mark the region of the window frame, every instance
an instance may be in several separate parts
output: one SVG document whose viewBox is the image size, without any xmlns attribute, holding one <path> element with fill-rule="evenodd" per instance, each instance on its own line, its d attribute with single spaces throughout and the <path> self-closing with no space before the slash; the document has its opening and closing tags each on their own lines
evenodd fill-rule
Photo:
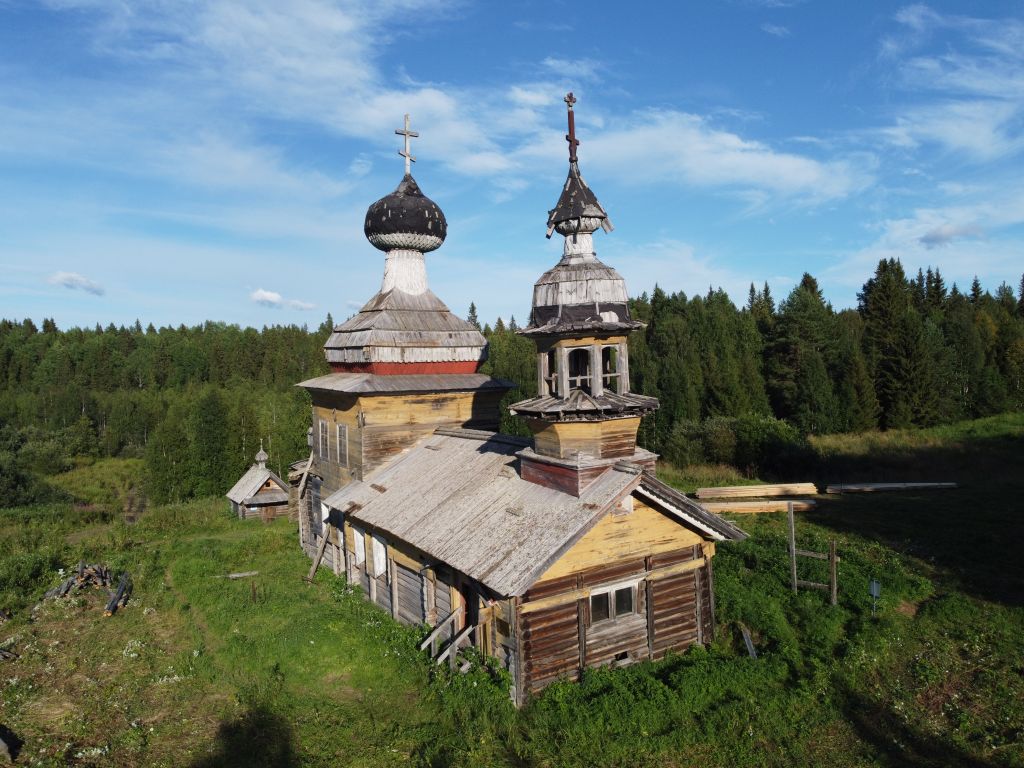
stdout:
<svg viewBox="0 0 1024 768">
<path fill-rule="evenodd" d="M 591 626 L 599 626 L 614 623 L 625 620 L 629 617 L 640 615 L 639 608 L 639 587 L 642 579 L 623 581 L 591 588 L 587 604 L 589 622 Z M 608 595 L 609 618 L 604 618 L 593 621 L 593 598 Z M 616 593 L 627 588 L 631 591 L 631 600 L 632 610 L 620 614 L 617 610 L 617 604 Z"/>
<path fill-rule="evenodd" d="M 326 420 L 322 419 L 319 422 L 319 440 L 318 444 L 319 450 L 319 456 L 325 460 L 329 460 L 329 438 L 328 425 Z"/>
<path fill-rule="evenodd" d="M 347 434 L 347 424 L 335 424 L 336 428 L 336 444 L 338 464 L 343 467 L 349 467 L 348 455 Z"/>
<path fill-rule="evenodd" d="M 594 374 L 591 363 L 592 354 L 590 346 L 567 347 L 566 362 L 568 386 L 569 391 L 578 389 L 589 394 L 593 392 L 593 378 Z M 574 358 L 584 361 L 585 374 L 572 375 Z"/>
</svg>

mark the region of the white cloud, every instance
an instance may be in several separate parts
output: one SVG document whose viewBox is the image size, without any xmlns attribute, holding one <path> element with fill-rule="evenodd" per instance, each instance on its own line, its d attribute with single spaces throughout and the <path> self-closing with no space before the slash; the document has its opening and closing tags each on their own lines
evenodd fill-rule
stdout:
<svg viewBox="0 0 1024 768">
<path fill-rule="evenodd" d="M 976 273 L 986 282 L 997 283 L 1002 280 L 1014 280 L 1020 271 L 1020 255 L 1024 250 L 1024 238 L 1020 233 L 1024 220 L 1024 187 L 1007 185 L 987 190 L 970 202 L 961 205 L 941 207 L 924 207 L 914 210 L 910 215 L 886 220 L 879 225 L 877 238 L 865 247 L 847 254 L 822 274 L 824 279 L 838 285 L 859 287 L 881 259 L 897 258 L 909 273 L 928 266 L 939 266 L 949 282 L 956 280 L 965 285 Z"/>
<path fill-rule="evenodd" d="M 552 74 L 562 79 L 567 79 L 584 81 L 597 79 L 603 67 L 601 63 L 588 58 L 570 59 L 555 57 L 547 57 L 542 62 L 542 66 Z"/>
<path fill-rule="evenodd" d="M 48 278 L 47 282 L 54 285 L 58 285 L 73 290 L 81 290 L 97 296 L 103 296 L 106 290 L 96 282 L 78 273 L 60 271 L 55 273 Z"/>
<path fill-rule="evenodd" d="M 1024 22 L 1017 18 L 992 20 L 940 14 L 922 3 L 902 8 L 895 17 L 903 33 L 883 40 L 883 56 L 895 64 L 894 84 L 910 96 L 892 124 L 881 132 L 884 138 L 896 146 L 910 148 L 931 144 L 966 155 L 975 160 L 988 161 L 1019 153 L 1024 147 Z M 941 51 L 908 55 L 909 51 L 924 48 L 932 35 L 940 31 L 946 34 Z"/>
<path fill-rule="evenodd" d="M 780 25 L 765 22 L 761 24 L 761 30 L 767 34 L 781 38 L 789 37 L 791 33 L 788 27 Z"/>
<path fill-rule="evenodd" d="M 635 114 L 624 126 L 614 126 L 588 143 L 587 162 L 617 174 L 622 181 L 649 182 L 652 178 L 697 186 L 734 188 L 746 193 L 745 198 L 763 202 L 779 197 L 813 203 L 842 198 L 871 184 L 874 159 L 866 155 L 821 162 L 805 155 L 778 151 L 768 145 L 713 126 L 701 116 L 680 112 L 654 110 Z"/>
<path fill-rule="evenodd" d="M 300 300 L 288 299 L 284 299 L 280 293 L 266 290 L 262 288 L 258 288 L 251 293 L 249 297 L 251 301 L 266 307 L 278 309 L 284 308 L 305 311 L 311 310 L 315 308 L 314 304 Z"/>
</svg>

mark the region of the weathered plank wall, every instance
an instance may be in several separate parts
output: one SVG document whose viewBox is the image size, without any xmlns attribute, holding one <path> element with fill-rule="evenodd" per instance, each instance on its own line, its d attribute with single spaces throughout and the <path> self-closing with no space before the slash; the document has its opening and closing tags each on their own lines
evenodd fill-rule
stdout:
<svg viewBox="0 0 1024 768">
<path fill-rule="evenodd" d="M 655 509 L 641 500 L 632 498 L 632 511 L 624 514 L 609 513 L 588 532 L 540 577 L 539 583 L 612 562 L 662 553 L 693 546 L 702 542 L 701 536 L 683 526 L 675 519 Z"/>
</svg>

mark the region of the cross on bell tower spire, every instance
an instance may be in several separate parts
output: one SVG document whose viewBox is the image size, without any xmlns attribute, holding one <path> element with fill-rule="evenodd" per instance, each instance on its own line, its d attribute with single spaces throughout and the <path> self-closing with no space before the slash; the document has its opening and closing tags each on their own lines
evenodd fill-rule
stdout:
<svg viewBox="0 0 1024 768">
<path fill-rule="evenodd" d="M 405 159 L 405 175 L 411 174 L 411 162 L 415 162 L 416 158 L 411 155 L 410 146 L 410 138 L 419 138 L 418 132 L 410 131 L 410 118 L 409 114 L 404 114 L 404 128 L 395 130 L 395 135 L 400 135 L 404 137 L 404 150 L 399 150 L 397 153 Z"/>
<path fill-rule="evenodd" d="M 564 99 L 567 105 L 568 117 L 568 128 L 569 132 L 565 137 L 569 145 L 569 153 L 570 163 L 577 163 L 576 147 L 581 143 L 576 139 L 573 105 L 577 102 L 572 92 L 569 92 Z"/>
</svg>

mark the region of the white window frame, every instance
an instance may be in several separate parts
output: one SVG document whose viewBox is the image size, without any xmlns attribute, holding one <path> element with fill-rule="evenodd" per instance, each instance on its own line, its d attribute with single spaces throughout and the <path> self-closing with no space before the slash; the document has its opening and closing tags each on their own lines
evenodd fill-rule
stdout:
<svg viewBox="0 0 1024 768">
<path fill-rule="evenodd" d="M 319 433 L 319 454 L 321 458 L 329 460 L 329 447 L 328 428 L 326 420 L 320 420 Z"/>
<path fill-rule="evenodd" d="M 593 602 L 588 602 L 588 610 L 590 614 L 590 625 L 598 625 L 611 624 L 623 620 L 629 616 L 639 615 L 639 585 L 643 579 L 634 579 L 600 586 L 591 589 L 588 601 L 592 601 L 593 597 L 605 594 L 609 594 L 609 618 L 595 621 L 592 614 Z M 628 587 L 632 590 L 632 600 L 633 610 L 621 616 L 617 616 L 615 602 L 615 592 Z"/>
<path fill-rule="evenodd" d="M 347 425 L 343 424 L 336 424 L 336 436 L 338 464 L 343 467 L 348 467 Z"/>
</svg>

